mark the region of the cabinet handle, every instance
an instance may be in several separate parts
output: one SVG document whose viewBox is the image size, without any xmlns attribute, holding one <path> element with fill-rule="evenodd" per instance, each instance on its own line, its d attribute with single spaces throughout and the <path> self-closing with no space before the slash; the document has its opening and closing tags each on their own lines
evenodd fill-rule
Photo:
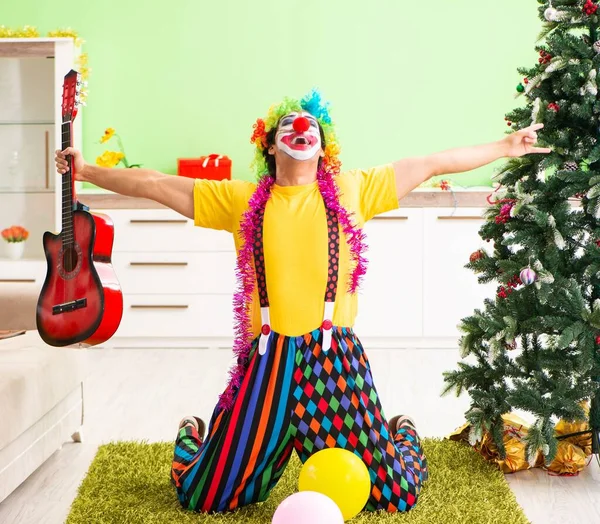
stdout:
<svg viewBox="0 0 600 524">
<path fill-rule="evenodd" d="M 37 281 L 34 279 L 0 279 L 0 283 L 34 283 Z"/>
<path fill-rule="evenodd" d="M 139 304 L 135 304 L 130 306 L 131 309 L 185 309 L 189 308 L 189 305 L 158 305 L 160 304 L 153 305 Z"/>
<path fill-rule="evenodd" d="M 49 161 L 49 132 L 45 130 L 45 188 L 48 189 L 49 187 L 50 176 Z"/>
<path fill-rule="evenodd" d="M 160 223 L 167 224 L 186 224 L 189 220 L 181 219 L 183 220 L 175 219 L 131 219 L 129 223 L 136 224 L 134 223 L 141 224 L 156 224 Z"/>
<path fill-rule="evenodd" d="M 406 216 L 397 216 L 399 217 L 393 216 L 376 216 L 372 218 L 375 220 L 386 220 L 390 221 L 399 220 L 407 220 L 410 218 Z"/>
<path fill-rule="evenodd" d="M 484 220 L 485 218 L 481 216 L 437 216 L 438 220 Z"/>
<path fill-rule="evenodd" d="M 130 266 L 187 266 L 189 262 L 130 262 Z"/>
</svg>

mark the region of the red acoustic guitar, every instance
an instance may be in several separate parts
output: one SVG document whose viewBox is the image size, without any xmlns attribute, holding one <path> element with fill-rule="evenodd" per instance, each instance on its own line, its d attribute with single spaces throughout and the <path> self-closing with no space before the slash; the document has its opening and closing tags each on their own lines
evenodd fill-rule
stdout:
<svg viewBox="0 0 600 524">
<path fill-rule="evenodd" d="M 73 161 L 71 157 L 69 171 L 62 176 L 62 231 L 58 235 L 46 232 L 42 238 L 47 261 L 47 275 L 38 301 L 36 318 L 38 331 L 45 342 L 53 346 L 64 346 L 78 344 L 89 346 L 99 344 L 109 339 L 116 331 L 122 318 L 123 306 L 122 293 L 111 262 L 114 233 L 113 223 L 107 215 L 89 213 L 88 208 L 77 201 L 75 194 Z M 72 145 L 72 125 L 77 113 L 80 80 L 77 72 L 72 70 L 64 77 L 62 104 L 62 150 Z"/>
</svg>

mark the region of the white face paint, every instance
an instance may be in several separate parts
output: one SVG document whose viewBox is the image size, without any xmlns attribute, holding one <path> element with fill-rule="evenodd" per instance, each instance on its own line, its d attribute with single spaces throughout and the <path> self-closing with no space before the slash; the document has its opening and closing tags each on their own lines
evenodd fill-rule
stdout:
<svg viewBox="0 0 600 524">
<path fill-rule="evenodd" d="M 321 147 L 321 140 L 318 123 L 314 116 L 307 112 L 293 112 L 284 116 L 280 121 L 276 137 L 277 146 L 284 152 L 296 160 L 303 161 L 313 158 L 319 151 Z M 307 131 L 300 133 L 296 132 L 293 127 L 294 120 L 301 116 L 307 118 L 311 124 Z"/>
</svg>

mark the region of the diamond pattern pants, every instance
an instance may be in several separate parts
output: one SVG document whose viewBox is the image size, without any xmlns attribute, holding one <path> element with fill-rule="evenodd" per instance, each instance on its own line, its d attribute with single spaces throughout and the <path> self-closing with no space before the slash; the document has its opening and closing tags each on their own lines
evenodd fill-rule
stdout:
<svg viewBox="0 0 600 524">
<path fill-rule="evenodd" d="M 395 435 L 391 434 L 377 395 L 367 358 L 359 341 L 351 329 L 335 327 L 332 348 L 326 352 L 321 350 L 322 331 L 318 329 L 301 337 L 288 337 L 272 332 L 264 356 L 257 352 L 258 339 L 254 344 L 242 385 L 235 393 L 235 404 L 229 412 L 216 407 L 211 419 L 206 440 L 202 442 L 192 426 L 181 428 L 177 437 L 171 475 L 182 506 L 197 511 L 228 511 L 251 503 L 265 500 L 285 469 L 294 447 L 303 463 L 318 450 L 334 447 L 349 450 L 361 458 L 369 470 L 372 488 L 365 510 L 408 511 L 416 504 L 423 483 L 428 477 L 427 464 L 418 435 L 410 425 L 402 426 Z"/>
</svg>

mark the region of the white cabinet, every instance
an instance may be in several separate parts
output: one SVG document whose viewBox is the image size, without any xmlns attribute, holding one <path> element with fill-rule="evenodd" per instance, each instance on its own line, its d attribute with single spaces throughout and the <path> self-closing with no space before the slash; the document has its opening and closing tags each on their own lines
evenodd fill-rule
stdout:
<svg viewBox="0 0 600 524">
<path fill-rule="evenodd" d="M 121 325 L 109 344 L 120 347 L 168 347 L 208 345 L 230 347 L 233 340 L 232 295 L 235 288 L 235 250 L 232 234 L 195 227 L 192 221 L 173 211 L 165 209 L 94 209 L 93 211 L 106 214 L 112 219 L 115 229 L 115 241 L 112 260 L 124 297 L 124 309 Z"/>
<path fill-rule="evenodd" d="M 425 348 L 455 347 L 461 334 L 456 327 L 460 320 L 482 307 L 484 298 L 495 296 L 496 283 L 480 285 L 475 274 L 464 268 L 472 252 L 480 248 L 491 249 L 477 234 L 484 221 L 482 208 L 433 208 L 402 208 L 373 219 L 364 229 L 367 235 L 369 270 L 359 294 L 359 310 L 355 328 L 366 347 Z M 193 222 L 168 209 L 110 209 L 97 211 L 108 214 L 114 220 L 116 237 L 113 262 L 125 297 L 123 321 L 111 344 L 120 347 L 168 347 L 207 346 L 230 347 L 233 337 L 232 296 L 235 286 L 235 253 L 233 239 L 229 233 L 194 227 Z"/>
<path fill-rule="evenodd" d="M 424 208 L 423 213 L 424 222 L 423 236 L 424 240 L 423 259 L 423 336 L 428 337 L 460 337 L 460 332 L 457 327 L 462 318 L 472 314 L 476 308 L 482 308 L 484 298 L 494 298 L 497 283 L 479 284 L 475 273 L 465 268 L 472 253 L 480 248 L 491 249 L 478 235 L 479 230 L 486 220 L 482 217 L 483 210 L 478 208 Z"/>
<path fill-rule="evenodd" d="M 363 339 L 398 337 L 421 337 L 423 321 L 423 300 L 422 293 L 423 265 L 422 254 L 424 242 L 423 233 L 423 209 L 411 208 L 381 215 L 366 224 L 365 231 L 369 248 L 367 252 L 369 263 L 368 271 L 363 285 L 359 293 L 359 312 L 356 324 L 356 333 Z"/>
<path fill-rule="evenodd" d="M 21 225 L 31 232 L 25 248 L 24 259 L 43 260 L 42 236 L 45 231 L 61 231 L 61 179 L 54 168 L 53 151 L 61 147 L 62 97 L 62 86 L 64 77 L 74 66 L 76 52 L 72 38 L 31 38 L 18 39 L 2 38 L 0 42 L 0 230 L 13 225 Z M 81 113 L 74 122 L 74 139 L 76 147 L 81 148 Z M 5 250 L 0 246 L 0 259 L 5 257 Z M 11 264 L 15 274 L 17 261 Z"/>
</svg>

